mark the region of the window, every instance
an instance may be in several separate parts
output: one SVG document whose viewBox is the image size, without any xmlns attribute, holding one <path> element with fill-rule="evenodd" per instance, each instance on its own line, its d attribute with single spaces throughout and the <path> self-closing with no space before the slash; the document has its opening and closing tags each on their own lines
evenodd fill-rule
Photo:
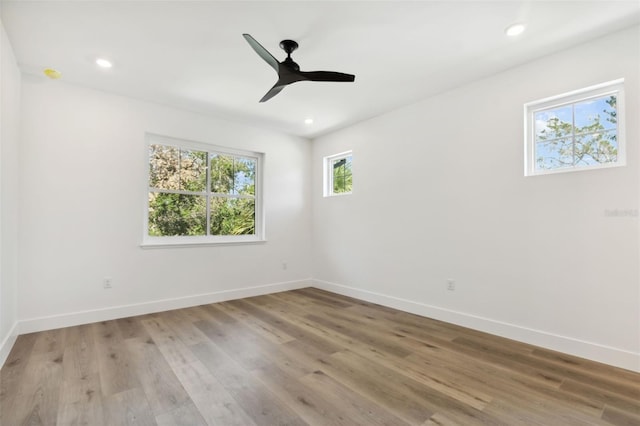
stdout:
<svg viewBox="0 0 640 426">
<path fill-rule="evenodd" d="M 624 148 L 624 103 L 623 80 L 617 80 L 566 94 L 525 104 L 526 151 L 525 172 L 527 176 L 625 165 Z"/>
<path fill-rule="evenodd" d="M 330 196 L 349 194 L 352 192 L 352 151 L 341 153 L 324 158 L 324 197 Z"/>
<path fill-rule="evenodd" d="M 148 185 L 143 245 L 152 245 L 263 241 L 260 189 L 262 154 L 229 149 L 148 134 Z"/>
</svg>

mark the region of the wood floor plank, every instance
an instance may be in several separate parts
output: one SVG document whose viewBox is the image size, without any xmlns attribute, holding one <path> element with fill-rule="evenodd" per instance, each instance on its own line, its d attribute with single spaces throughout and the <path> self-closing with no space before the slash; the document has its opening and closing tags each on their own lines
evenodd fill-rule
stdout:
<svg viewBox="0 0 640 426">
<path fill-rule="evenodd" d="M 617 409 L 613 407 L 606 406 L 604 410 L 602 415 L 602 419 L 614 425 L 619 426 L 636 426 L 640 425 L 640 415 Z"/>
<path fill-rule="evenodd" d="M 62 328 L 58 329 L 49 330 L 39 333 L 34 345 L 33 350 L 35 353 L 58 352 L 63 352 L 65 347 L 65 341 L 68 328 Z"/>
<path fill-rule="evenodd" d="M 182 310 L 174 310 L 166 312 L 162 319 L 181 341 L 187 345 L 191 345 L 204 342 L 208 340 L 207 338 L 200 330 L 193 326 L 193 314 L 188 314 Z"/>
<path fill-rule="evenodd" d="M 149 337 L 141 321 L 152 317 L 152 315 L 143 315 L 141 316 L 124 318 L 115 320 L 119 330 L 120 330 L 120 334 L 123 339 L 128 339 L 135 338 L 145 340 Z"/>
<path fill-rule="evenodd" d="M 420 425 L 599 426 L 640 425 L 640 374 L 434 320 L 321 290 L 309 288 L 19 336 L 0 373 L 0 425 L 76 425 L 97 426 L 128 425 L 192 426 L 211 425 L 237 426 L 308 425 Z"/>
<path fill-rule="evenodd" d="M 567 378 L 563 383 L 560 389 L 567 392 L 604 403 L 606 405 L 617 408 L 621 410 L 629 413 L 635 416 L 640 416 L 640 400 L 612 393 L 606 390 L 584 383 L 578 382 Z"/>
<path fill-rule="evenodd" d="M 640 400 L 640 386 L 605 377 L 601 377 L 591 374 L 587 371 L 583 370 L 580 371 L 557 364 L 540 358 L 522 355 L 522 354 L 488 344 L 476 338 L 468 337 L 453 339 L 454 343 L 460 344 L 494 354 L 514 361 L 527 366 L 548 372 L 554 375 L 597 386 L 599 388 L 621 395 L 625 395 L 632 399 Z"/>
<path fill-rule="evenodd" d="M 98 358 L 96 351 L 95 336 L 91 325 L 84 325 L 67 329 L 66 347 L 63 357 L 63 380 L 59 402 L 60 408 L 57 419 L 58 424 L 71 425 L 100 425 L 104 423 L 103 403 Z"/>
<path fill-rule="evenodd" d="M 16 393 L 12 406 L 3 407 L 3 424 L 14 425 L 47 425 L 56 424 L 59 407 L 59 397 L 61 389 L 62 377 L 62 366 L 63 352 L 59 349 L 54 351 L 40 352 L 33 352 L 29 358 L 28 364 L 24 371 Z"/>
<path fill-rule="evenodd" d="M 444 382 L 457 386 L 462 384 L 467 391 L 477 390 L 493 396 L 492 401 L 485 410 L 493 411 L 498 404 L 500 412 L 517 410 L 515 419 L 524 414 L 530 423 L 549 424 L 549 415 L 560 410 L 565 410 L 567 405 L 578 419 L 598 418 L 604 405 L 588 398 L 560 391 L 554 383 L 548 384 L 540 382 L 526 374 L 516 370 L 506 369 L 502 366 L 490 363 L 483 359 L 475 359 L 468 357 L 453 356 L 449 353 L 441 354 L 434 351 L 428 355 L 413 354 L 403 361 L 418 365 L 418 371 L 426 371 L 435 375 Z"/>
<path fill-rule="evenodd" d="M 104 321 L 92 324 L 93 331 L 95 338 L 96 350 L 99 368 L 102 394 L 105 397 L 131 389 L 139 387 L 139 383 L 136 375 L 131 366 L 128 352 L 121 335 L 116 321 Z"/>
<path fill-rule="evenodd" d="M 242 408 L 198 359 L 196 355 L 178 338 L 160 317 L 142 321 L 145 327 L 175 374 L 206 422 L 211 425 L 250 426 L 256 425 Z"/>
<path fill-rule="evenodd" d="M 340 300 L 339 298 L 331 297 L 331 295 L 316 291 L 313 289 L 308 288 L 296 290 L 297 294 L 300 294 L 310 298 L 317 303 L 320 303 L 332 309 L 339 308 L 347 308 L 352 306 L 352 300 Z"/>
<path fill-rule="evenodd" d="M 534 357 L 552 361 L 568 368 L 572 368 L 578 371 L 587 372 L 594 375 L 622 381 L 632 385 L 637 384 L 638 380 L 637 373 L 627 370 L 618 368 L 613 370 L 607 365 L 547 349 L 539 348 L 533 348 L 531 353 Z"/>
<path fill-rule="evenodd" d="M 373 426 L 380 425 L 400 426 L 409 424 L 394 414 L 382 408 L 372 400 L 352 391 L 320 370 L 317 370 L 306 376 L 302 377 L 300 381 L 325 399 L 326 401 L 334 406 L 345 406 L 348 410 L 350 417 L 357 424 L 369 425 Z"/>
<path fill-rule="evenodd" d="M 105 397 L 104 405 L 105 419 L 105 425 L 111 425 L 134 426 L 156 426 L 156 422 L 142 389 L 134 388 L 113 394 Z"/>
<path fill-rule="evenodd" d="M 207 426 L 207 423 L 193 402 L 189 401 L 181 406 L 157 416 L 156 417 L 156 422 L 158 426 Z"/>
<path fill-rule="evenodd" d="M 269 391 L 260 381 L 255 379 L 251 372 L 243 368 L 233 360 L 233 354 L 227 354 L 216 346 L 213 342 L 197 344 L 191 348 L 201 361 L 224 388 L 244 409 L 248 416 L 252 418 L 255 423 L 261 425 L 307 425 L 300 417 L 278 398 Z"/>
<path fill-rule="evenodd" d="M 35 334 L 34 341 L 20 378 L 13 390 L 7 389 L 7 393 L 15 393 L 12 404 L 2 407 L 2 420 L 8 424 L 17 424 L 42 425 L 55 424 L 60 406 L 58 401 L 61 390 L 60 384 L 63 380 L 64 343 L 68 329 L 57 329 Z"/>
<path fill-rule="evenodd" d="M 282 344 L 294 340 L 294 338 L 282 330 L 267 323 L 243 310 L 236 307 L 233 302 L 224 302 L 217 305 L 217 306 L 229 315 L 252 329 L 257 333 L 276 344 Z"/>
<path fill-rule="evenodd" d="M 294 377 L 289 376 L 275 365 L 268 365 L 253 371 L 253 374 L 272 392 L 293 410 L 307 423 L 311 425 L 353 425 L 362 424 L 357 422 L 343 406 L 334 406 L 312 389 L 302 383 Z"/>
<path fill-rule="evenodd" d="M 343 353 L 338 352 L 323 360 L 321 371 L 339 382 L 353 391 L 370 399 L 396 416 L 411 424 L 421 424 L 435 413 L 426 401 L 420 400 L 409 392 L 405 391 L 404 386 L 395 381 L 390 383 L 374 371 L 366 371 L 365 365 L 348 358 L 335 358 Z"/>
<path fill-rule="evenodd" d="M 244 368 L 251 369 L 258 368 L 269 363 L 262 353 L 263 350 L 267 352 L 272 347 L 273 343 L 253 333 L 250 327 L 245 327 L 241 325 L 232 327 L 227 327 L 228 323 L 211 321 L 201 321 L 194 324 L 199 329 L 220 347 L 224 349 L 229 353 L 235 353 L 235 358 Z"/>
<path fill-rule="evenodd" d="M 366 390 L 370 395 L 376 395 L 371 390 L 385 388 L 384 394 L 387 398 L 391 389 L 396 397 L 401 396 L 402 402 L 428 411 L 429 415 L 419 420 L 423 422 L 436 412 L 444 411 L 448 408 L 459 418 L 467 424 L 483 424 L 504 425 L 508 424 L 496 418 L 487 416 L 481 411 L 443 393 L 436 389 L 410 378 L 400 376 L 387 366 L 376 363 L 358 354 L 348 351 L 332 354 L 329 363 L 334 369 L 337 365 L 343 371 L 348 371 L 352 374 L 359 373 L 362 378 L 366 375 L 373 387 Z M 338 380 L 346 375 L 342 374 Z M 361 385 L 360 390 L 365 390 Z"/>
<path fill-rule="evenodd" d="M 31 333 L 18 337 L 3 366 L 0 370 L 0 424 L 8 424 L 10 414 L 12 414 L 15 399 L 18 395 L 18 390 L 20 387 L 20 383 L 24 378 L 25 369 L 27 368 L 29 358 L 39 334 L 37 333 Z"/>
<path fill-rule="evenodd" d="M 85 401 L 79 401 L 68 403 L 61 403 L 59 410 L 56 424 L 68 426 L 98 426 L 107 425 L 104 421 L 104 401 L 100 398 L 92 398 Z"/>
<path fill-rule="evenodd" d="M 153 414 L 156 417 L 168 411 L 176 410 L 191 400 L 189 396 L 153 340 L 149 336 L 144 340 L 139 338 L 127 339 L 125 343 L 131 358 L 131 364 L 137 376 Z"/>
<path fill-rule="evenodd" d="M 257 304 L 251 299 L 234 301 L 239 306 L 244 310 L 279 329 L 294 337 L 296 342 L 302 342 L 312 351 L 318 353 L 328 354 L 342 350 L 342 346 L 333 341 L 308 332 L 304 328 L 300 327 L 298 321 L 288 313 L 289 311 L 288 307 L 279 307 L 271 302 L 261 304 Z M 260 300 L 269 300 L 265 298 Z"/>
</svg>

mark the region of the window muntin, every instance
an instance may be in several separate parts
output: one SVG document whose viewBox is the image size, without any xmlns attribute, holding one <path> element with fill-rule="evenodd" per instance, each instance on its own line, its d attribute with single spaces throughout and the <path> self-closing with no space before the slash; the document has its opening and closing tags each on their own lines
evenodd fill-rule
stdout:
<svg viewBox="0 0 640 426">
<path fill-rule="evenodd" d="M 142 245 L 150 245 L 263 241 L 263 237 L 260 195 L 260 171 L 262 154 L 229 149 L 153 135 L 148 136 L 148 198 L 145 208 L 145 232 Z"/>
<path fill-rule="evenodd" d="M 343 195 L 350 194 L 352 191 L 353 178 L 352 169 L 352 151 L 346 152 L 330 156 L 324 158 L 324 196 Z"/>
<path fill-rule="evenodd" d="M 623 110 L 624 96 L 622 79 L 556 97 L 525 104 L 526 138 L 526 154 L 525 175 L 535 175 L 624 165 L 624 119 Z"/>
</svg>

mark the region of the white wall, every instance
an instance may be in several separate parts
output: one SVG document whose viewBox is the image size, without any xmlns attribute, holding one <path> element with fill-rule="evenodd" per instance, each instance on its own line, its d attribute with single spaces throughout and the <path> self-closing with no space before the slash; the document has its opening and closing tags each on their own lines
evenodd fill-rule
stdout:
<svg viewBox="0 0 640 426">
<path fill-rule="evenodd" d="M 4 362 L 17 336 L 17 330 L 16 326 L 17 316 L 18 237 L 18 160 L 20 93 L 20 73 L 10 44 L 3 25 L 0 20 L 0 366 Z"/>
<path fill-rule="evenodd" d="M 639 236 L 638 217 L 606 217 L 605 210 L 639 209 L 639 29 L 634 28 L 549 56 L 313 141 L 313 233 L 314 281 L 317 286 L 475 328 L 640 371 L 640 347 Z M 625 78 L 628 163 L 626 167 L 524 178 L 523 173 L 523 103 L 622 77 Z M 353 149 L 353 196 L 322 198 L 322 156 Z M 456 291 L 446 291 L 446 279 L 455 279 Z"/>
<path fill-rule="evenodd" d="M 20 331 L 24 332 L 197 304 L 308 285 L 310 274 L 310 177 L 308 171 L 311 144 L 308 140 L 258 129 L 171 108 L 26 75 L 23 79 L 22 104 L 23 122 L 20 179 L 21 202 L 19 303 Z M 153 133 L 265 153 L 265 194 L 267 242 L 262 244 L 183 248 L 141 249 L 147 158 L 145 132 Z M 107 291 L 102 288 L 103 277 L 113 277 L 113 288 Z M 287 270 L 282 269 L 282 262 L 289 264 Z"/>
</svg>

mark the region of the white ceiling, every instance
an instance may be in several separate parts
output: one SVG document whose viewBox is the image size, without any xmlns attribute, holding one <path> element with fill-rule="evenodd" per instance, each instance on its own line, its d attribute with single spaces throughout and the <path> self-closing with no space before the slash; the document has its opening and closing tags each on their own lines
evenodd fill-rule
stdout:
<svg viewBox="0 0 640 426">
<path fill-rule="evenodd" d="M 358 122 L 476 79 L 640 22 L 640 1 L 393 1 L 85 1 L 58 1 L 2 0 L 0 7 L 1 16 L 22 72 L 44 77 L 41 70 L 50 67 L 63 72 L 62 81 L 210 114 L 310 138 Z M 291 38 L 301 45 L 292 56 L 304 71 L 321 70 L 338 71 L 357 75 L 354 83 L 302 82 L 289 86 L 267 103 L 257 102 L 276 81 L 276 72 L 256 55 L 241 35 L 248 32 L 281 61 L 286 56 L 278 46 L 280 39 Z M 505 27 L 517 21 L 528 24 L 525 33 L 515 39 L 504 36 Z M 115 63 L 111 70 L 98 69 L 94 61 L 100 55 Z M 306 117 L 314 117 L 314 125 L 303 124 Z"/>
</svg>

